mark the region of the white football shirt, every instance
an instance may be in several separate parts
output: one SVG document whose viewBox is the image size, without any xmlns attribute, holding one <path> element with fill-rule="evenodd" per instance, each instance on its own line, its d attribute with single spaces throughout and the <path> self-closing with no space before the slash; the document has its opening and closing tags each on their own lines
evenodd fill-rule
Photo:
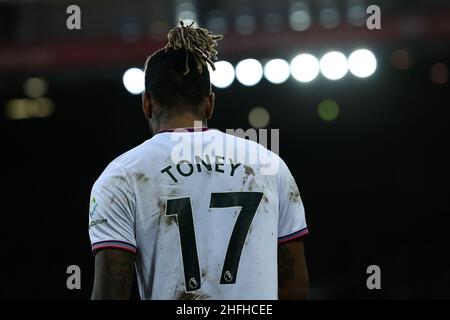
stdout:
<svg viewBox="0 0 450 320">
<path fill-rule="evenodd" d="M 109 164 L 92 188 L 89 217 L 89 233 L 94 254 L 103 248 L 116 248 L 131 251 L 137 255 L 136 269 L 141 299 L 278 299 L 277 262 L 277 245 L 308 234 L 303 206 L 298 188 L 287 166 L 278 156 L 257 143 L 212 129 L 201 128 L 195 131 L 190 129 L 160 132 L 142 144 L 120 156 Z"/>
</svg>

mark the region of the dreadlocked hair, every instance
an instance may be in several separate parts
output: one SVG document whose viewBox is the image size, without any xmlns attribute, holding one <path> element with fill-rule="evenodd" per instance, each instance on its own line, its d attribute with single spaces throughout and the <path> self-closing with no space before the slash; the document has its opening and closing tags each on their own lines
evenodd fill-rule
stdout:
<svg viewBox="0 0 450 320">
<path fill-rule="evenodd" d="M 186 25 L 180 20 L 180 24 L 168 33 L 168 43 L 163 47 L 152 54 L 147 60 L 145 64 L 145 91 L 163 108 L 158 108 L 167 116 L 187 109 L 192 112 L 200 112 L 199 107 L 204 99 L 211 93 L 211 85 L 208 64 L 213 71 L 216 69 L 212 60 L 217 59 L 217 50 L 215 49 L 218 40 L 222 39 L 222 35 L 214 35 L 206 29 L 193 27 L 193 24 Z"/>
<path fill-rule="evenodd" d="M 188 74 L 190 72 L 189 63 L 189 51 L 195 59 L 197 72 L 200 74 L 203 72 L 203 68 L 209 64 L 214 71 L 215 67 L 211 59 L 212 58 L 217 60 L 217 51 L 215 48 L 217 45 L 217 41 L 222 39 L 223 35 L 215 35 L 206 29 L 193 27 L 194 22 L 185 26 L 183 21 L 180 19 L 180 25 L 172 29 L 168 34 L 168 42 L 165 47 L 166 49 L 171 48 L 175 50 L 182 49 L 186 50 L 186 69 L 184 75 Z"/>
</svg>

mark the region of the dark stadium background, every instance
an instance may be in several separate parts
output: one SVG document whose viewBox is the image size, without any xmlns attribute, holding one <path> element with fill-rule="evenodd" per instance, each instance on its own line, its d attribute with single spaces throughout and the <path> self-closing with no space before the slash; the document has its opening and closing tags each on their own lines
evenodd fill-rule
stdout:
<svg viewBox="0 0 450 320">
<path fill-rule="evenodd" d="M 264 79 L 255 87 L 245 87 L 236 81 L 227 89 L 216 89 L 217 105 L 210 126 L 223 130 L 227 128 L 249 128 L 248 113 L 254 106 L 264 106 L 270 113 L 269 128 L 280 128 L 280 153 L 297 179 L 306 210 L 310 233 L 305 240 L 311 283 L 311 299 L 367 299 L 450 298 L 449 234 L 446 219 L 449 214 L 449 141 L 450 95 L 447 71 L 438 85 L 430 79 L 430 68 L 437 63 L 450 66 L 450 2 L 442 0 L 420 1 L 362 1 L 363 5 L 378 4 L 382 11 L 382 30 L 350 27 L 343 17 L 340 26 L 330 30 L 322 28 L 315 19 L 320 9 L 320 1 L 309 1 L 313 23 L 309 31 L 293 32 L 287 22 L 289 1 L 195 1 L 200 25 L 204 26 L 209 12 L 214 8 L 223 9 L 230 22 L 242 6 L 255 14 L 257 27 L 253 35 L 241 36 L 230 27 L 219 47 L 219 58 L 235 63 L 250 56 L 259 59 L 278 57 L 289 60 L 299 52 L 311 52 L 319 56 L 328 50 L 337 49 L 347 54 L 359 47 L 369 47 L 377 56 L 378 68 L 372 77 L 361 79 L 348 75 L 339 81 L 330 81 L 321 76 L 309 84 L 301 84 L 291 78 L 282 85 L 274 85 Z M 140 96 L 128 93 L 122 83 L 122 75 L 129 67 L 142 67 L 146 56 L 166 43 L 151 37 L 153 19 L 160 19 L 167 31 L 175 24 L 174 7 L 176 1 L 0 1 L 0 124 L 2 171 L 1 237 L 2 241 L 0 298 L 6 299 L 89 299 L 93 277 L 93 257 L 90 251 L 87 225 L 90 187 L 111 159 L 151 137 L 141 110 Z M 11 120 L 5 110 L 9 100 L 25 98 L 23 84 L 29 77 L 41 77 L 48 83 L 47 97 L 53 101 L 55 109 L 49 117 Z M 260 18 L 268 4 L 283 14 L 282 31 L 268 35 L 260 26 Z M 333 99 L 340 106 L 340 115 L 328 123 L 318 116 L 317 107 L 323 99 Z M 82 11 L 82 30 L 70 31 L 65 28 L 66 6 L 78 4 Z M 82 290 L 66 289 L 66 267 L 75 264 L 82 269 Z M 380 265 L 382 290 L 366 289 L 366 267 L 373 264 Z M 393 53 L 399 50 L 410 53 L 411 65 L 403 71 L 393 63 Z M 131 22 L 138 39 L 128 40 L 120 28 Z M 341 13 L 350 1 L 332 1 Z"/>
</svg>

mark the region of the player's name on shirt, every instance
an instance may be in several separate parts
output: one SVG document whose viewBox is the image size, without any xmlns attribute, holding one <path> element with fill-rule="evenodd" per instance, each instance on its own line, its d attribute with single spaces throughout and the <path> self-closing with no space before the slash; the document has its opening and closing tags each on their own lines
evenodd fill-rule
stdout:
<svg viewBox="0 0 450 320">
<path fill-rule="evenodd" d="M 223 174 L 229 174 L 230 176 L 234 176 L 236 169 L 242 164 L 239 162 L 233 162 L 233 159 L 228 159 L 228 161 L 225 160 L 225 157 L 218 155 L 214 156 L 214 162 L 211 162 L 209 155 L 204 155 L 204 157 L 196 156 L 193 162 L 187 159 L 180 160 L 177 164 L 173 165 L 169 165 L 165 167 L 160 171 L 163 175 L 167 175 L 171 178 L 173 182 L 177 183 L 181 177 L 188 177 L 192 175 L 205 172 L 210 173 L 214 171 L 215 172 Z"/>
</svg>

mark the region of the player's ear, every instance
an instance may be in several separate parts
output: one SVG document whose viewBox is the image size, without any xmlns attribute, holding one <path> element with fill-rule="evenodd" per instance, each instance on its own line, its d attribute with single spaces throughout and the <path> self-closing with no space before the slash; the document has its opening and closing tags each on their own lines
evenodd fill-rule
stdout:
<svg viewBox="0 0 450 320">
<path fill-rule="evenodd" d="M 151 119 L 152 115 L 152 103 L 150 95 L 147 91 L 144 91 L 142 94 L 142 105 L 144 114 L 147 119 Z"/>
<path fill-rule="evenodd" d="M 214 108 L 215 102 L 215 96 L 214 92 L 211 92 L 207 98 L 206 108 L 205 109 L 205 113 L 206 119 L 211 119 Z"/>
</svg>

